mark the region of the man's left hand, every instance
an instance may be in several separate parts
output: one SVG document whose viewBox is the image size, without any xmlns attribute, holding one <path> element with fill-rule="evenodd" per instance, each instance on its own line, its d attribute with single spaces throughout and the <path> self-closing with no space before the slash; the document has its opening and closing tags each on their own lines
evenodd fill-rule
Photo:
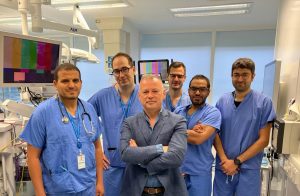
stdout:
<svg viewBox="0 0 300 196">
<path fill-rule="evenodd" d="M 134 139 L 130 139 L 129 142 L 129 146 L 132 147 L 138 147 Z"/>
</svg>

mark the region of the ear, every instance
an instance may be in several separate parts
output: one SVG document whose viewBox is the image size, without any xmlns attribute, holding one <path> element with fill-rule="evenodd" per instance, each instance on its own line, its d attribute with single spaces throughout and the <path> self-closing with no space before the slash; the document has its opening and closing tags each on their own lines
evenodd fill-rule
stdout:
<svg viewBox="0 0 300 196">
<path fill-rule="evenodd" d="M 252 81 L 253 81 L 256 75 L 254 72 L 252 75 Z"/>
<path fill-rule="evenodd" d="M 57 90 L 57 81 L 55 80 L 53 80 L 53 85 Z"/>
</svg>

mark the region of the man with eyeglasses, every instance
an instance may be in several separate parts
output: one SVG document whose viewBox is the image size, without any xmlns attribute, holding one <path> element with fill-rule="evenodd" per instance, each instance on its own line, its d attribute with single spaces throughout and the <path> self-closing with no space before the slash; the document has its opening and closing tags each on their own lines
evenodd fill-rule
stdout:
<svg viewBox="0 0 300 196">
<path fill-rule="evenodd" d="M 162 102 L 165 96 L 164 88 L 161 79 L 156 76 L 150 75 L 144 75 L 140 82 L 139 98 L 143 106 L 143 112 L 128 118 L 124 122 L 121 134 L 121 147 L 122 159 L 127 163 L 124 178 L 121 194 L 123 196 L 186 196 L 187 193 L 183 178 L 181 175 L 179 168 L 183 160 L 186 149 L 186 123 L 184 118 L 169 111 L 162 108 Z"/>
<path fill-rule="evenodd" d="M 218 101 L 216 106 L 220 111 L 222 115 L 222 121 L 220 134 L 215 137 L 215 146 L 217 151 L 216 166 L 214 184 L 214 196 L 260 196 L 260 191 L 261 180 L 260 173 L 260 168 L 263 156 L 263 150 L 268 144 L 270 131 L 272 123 L 275 118 L 275 114 L 271 99 L 258 92 L 251 89 L 251 84 L 255 76 L 255 64 L 250 58 L 240 58 L 233 63 L 231 73 L 232 81 L 235 91 L 223 95 Z"/>
<path fill-rule="evenodd" d="M 172 62 L 168 69 L 168 80 L 169 88 L 165 99 L 163 103 L 163 107 L 168 110 L 172 112 L 174 112 L 175 109 L 180 106 L 184 106 L 190 104 L 190 100 L 188 95 L 182 90 L 183 83 L 185 82 L 186 76 L 186 69 L 185 65 L 181 62 Z"/>
<path fill-rule="evenodd" d="M 127 53 L 117 53 L 112 59 L 113 74 L 117 83 L 101 90 L 91 97 L 88 101 L 94 106 L 99 118 L 100 116 L 103 129 L 103 145 L 104 153 L 103 157 L 104 169 L 104 177 L 105 195 L 112 196 L 116 196 L 120 195 L 120 190 L 122 182 L 122 179 L 125 167 L 125 163 L 121 159 L 119 146 L 121 126 L 123 122 L 127 117 L 132 116 L 142 111 L 142 107 L 138 99 L 138 86 L 134 82 L 135 66 L 134 68 L 132 59 Z"/>
<path fill-rule="evenodd" d="M 210 92 L 210 82 L 208 78 L 203 75 L 195 75 L 190 82 L 188 91 L 190 99 L 192 103 L 186 106 L 175 109 L 175 112 L 185 117 L 187 121 L 187 137 L 188 146 L 184 161 L 182 165 L 181 170 L 184 176 L 189 196 L 210 196 L 212 187 L 212 166 L 214 159 L 211 150 L 216 133 L 220 129 L 221 121 L 221 115 L 218 109 L 206 103 L 206 99 Z"/>
</svg>

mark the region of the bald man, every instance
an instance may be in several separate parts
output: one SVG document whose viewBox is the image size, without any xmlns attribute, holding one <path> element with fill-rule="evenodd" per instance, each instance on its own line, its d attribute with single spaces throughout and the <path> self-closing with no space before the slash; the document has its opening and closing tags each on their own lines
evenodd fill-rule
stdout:
<svg viewBox="0 0 300 196">
<path fill-rule="evenodd" d="M 144 111 L 132 117 L 127 118 L 123 124 L 121 135 L 120 147 L 122 160 L 127 163 L 124 176 L 123 183 L 121 190 L 121 195 L 140 196 L 156 195 L 157 196 L 169 196 L 178 195 L 185 196 L 187 193 L 183 177 L 180 172 L 179 168 L 182 163 L 187 146 L 186 129 L 186 122 L 184 118 L 169 111 L 162 108 L 162 103 L 165 97 L 162 81 L 157 77 L 150 75 L 146 75 L 141 79 L 139 93 L 139 99 L 143 107 Z"/>
</svg>

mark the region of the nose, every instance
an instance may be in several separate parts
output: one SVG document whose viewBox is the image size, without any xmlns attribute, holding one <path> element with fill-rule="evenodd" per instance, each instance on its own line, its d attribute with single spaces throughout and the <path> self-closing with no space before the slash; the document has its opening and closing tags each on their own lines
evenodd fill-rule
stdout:
<svg viewBox="0 0 300 196">
<path fill-rule="evenodd" d="M 75 83 L 72 81 L 70 81 L 68 87 L 71 88 L 75 87 Z"/>
</svg>

